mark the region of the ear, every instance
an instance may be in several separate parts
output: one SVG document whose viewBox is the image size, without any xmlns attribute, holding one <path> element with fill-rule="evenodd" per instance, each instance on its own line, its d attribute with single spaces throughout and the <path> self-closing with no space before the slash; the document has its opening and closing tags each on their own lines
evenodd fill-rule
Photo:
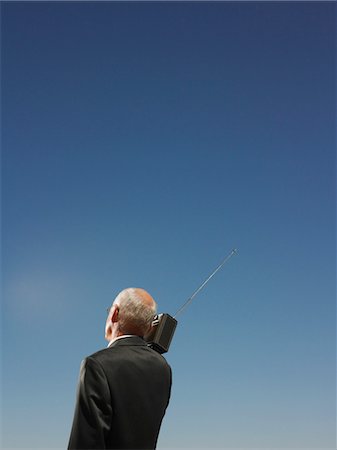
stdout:
<svg viewBox="0 0 337 450">
<path fill-rule="evenodd" d="M 118 322 L 119 318 L 119 307 L 116 305 L 114 305 L 113 308 L 113 312 L 111 316 L 111 322 Z"/>
</svg>

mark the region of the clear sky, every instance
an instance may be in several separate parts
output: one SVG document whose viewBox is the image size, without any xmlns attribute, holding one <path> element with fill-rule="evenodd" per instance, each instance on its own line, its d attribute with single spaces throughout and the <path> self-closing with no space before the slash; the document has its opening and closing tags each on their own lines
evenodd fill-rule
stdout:
<svg viewBox="0 0 337 450">
<path fill-rule="evenodd" d="M 156 298 L 160 311 L 173 314 L 234 246 L 238 251 L 181 316 L 167 359 L 173 368 L 172 396 L 159 439 L 158 449 L 199 448 L 335 448 L 335 273 L 336 15 L 336 2 L 186 3 L 123 2 L 1 2 L 2 37 L 2 274 L 3 290 L 2 323 L 2 358 L 3 448 L 66 448 L 72 419 L 79 366 L 84 357 L 106 346 L 103 335 L 107 308 L 121 289 L 132 286 L 144 287 Z"/>
</svg>

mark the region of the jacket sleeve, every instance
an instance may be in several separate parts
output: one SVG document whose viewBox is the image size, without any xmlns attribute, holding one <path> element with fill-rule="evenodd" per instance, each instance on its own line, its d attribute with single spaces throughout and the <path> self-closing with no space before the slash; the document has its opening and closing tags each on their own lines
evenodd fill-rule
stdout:
<svg viewBox="0 0 337 450">
<path fill-rule="evenodd" d="M 72 449 L 76 450 L 89 449 L 106 449 L 106 438 L 111 428 L 112 416 L 112 411 L 110 391 L 105 374 L 100 364 L 92 358 L 88 357 L 82 361 L 77 390 L 77 394 L 74 417 L 68 446 L 68 450 Z"/>
</svg>

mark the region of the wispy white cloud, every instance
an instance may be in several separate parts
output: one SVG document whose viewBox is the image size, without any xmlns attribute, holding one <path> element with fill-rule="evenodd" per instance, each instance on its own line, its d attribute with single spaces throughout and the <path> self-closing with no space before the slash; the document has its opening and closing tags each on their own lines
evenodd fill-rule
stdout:
<svg viewBox="0 0 337 450">
<path fill-rule="evenodd" d="M 19 272 L 13 273 L 4 281 L 4 304 L 7 312 L 20 317 L 28 317 L 31 319 L 49 318 L 48 317 L 62 314 L 66 308 L 71 298 L 71 284 L 70 277 L 66 273 L 54 272 L 52 268 L 44 267 L 29 267 Z"/>
</svg>

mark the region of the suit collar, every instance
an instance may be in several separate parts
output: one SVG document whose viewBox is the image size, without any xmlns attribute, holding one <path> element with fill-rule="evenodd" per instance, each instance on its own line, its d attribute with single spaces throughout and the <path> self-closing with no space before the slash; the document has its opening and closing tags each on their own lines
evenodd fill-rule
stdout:
<svg viewBox="0 0 337 450">
<path fill-rule="evenodd" d="M 130 335 L 122 335 L 115 338 L 111 341 L 109 343 L 107 347 L 110 347 L 114 342 L 118 340 L 127 338 L 128 337 L 132 337 L 137 335 L 133 335 L 129 334 Z"/>
<path fill-rule="evenodd" d="M 133 346 L 138 345 L 143 346 L 148 344 L 140 337 L 135 335 L 131 335 L 133 336 L 122 337 L 124 338 L 117 339 L 110 344 L 109 347 L 110 348 L 117 346 Z"/>
</svg>

